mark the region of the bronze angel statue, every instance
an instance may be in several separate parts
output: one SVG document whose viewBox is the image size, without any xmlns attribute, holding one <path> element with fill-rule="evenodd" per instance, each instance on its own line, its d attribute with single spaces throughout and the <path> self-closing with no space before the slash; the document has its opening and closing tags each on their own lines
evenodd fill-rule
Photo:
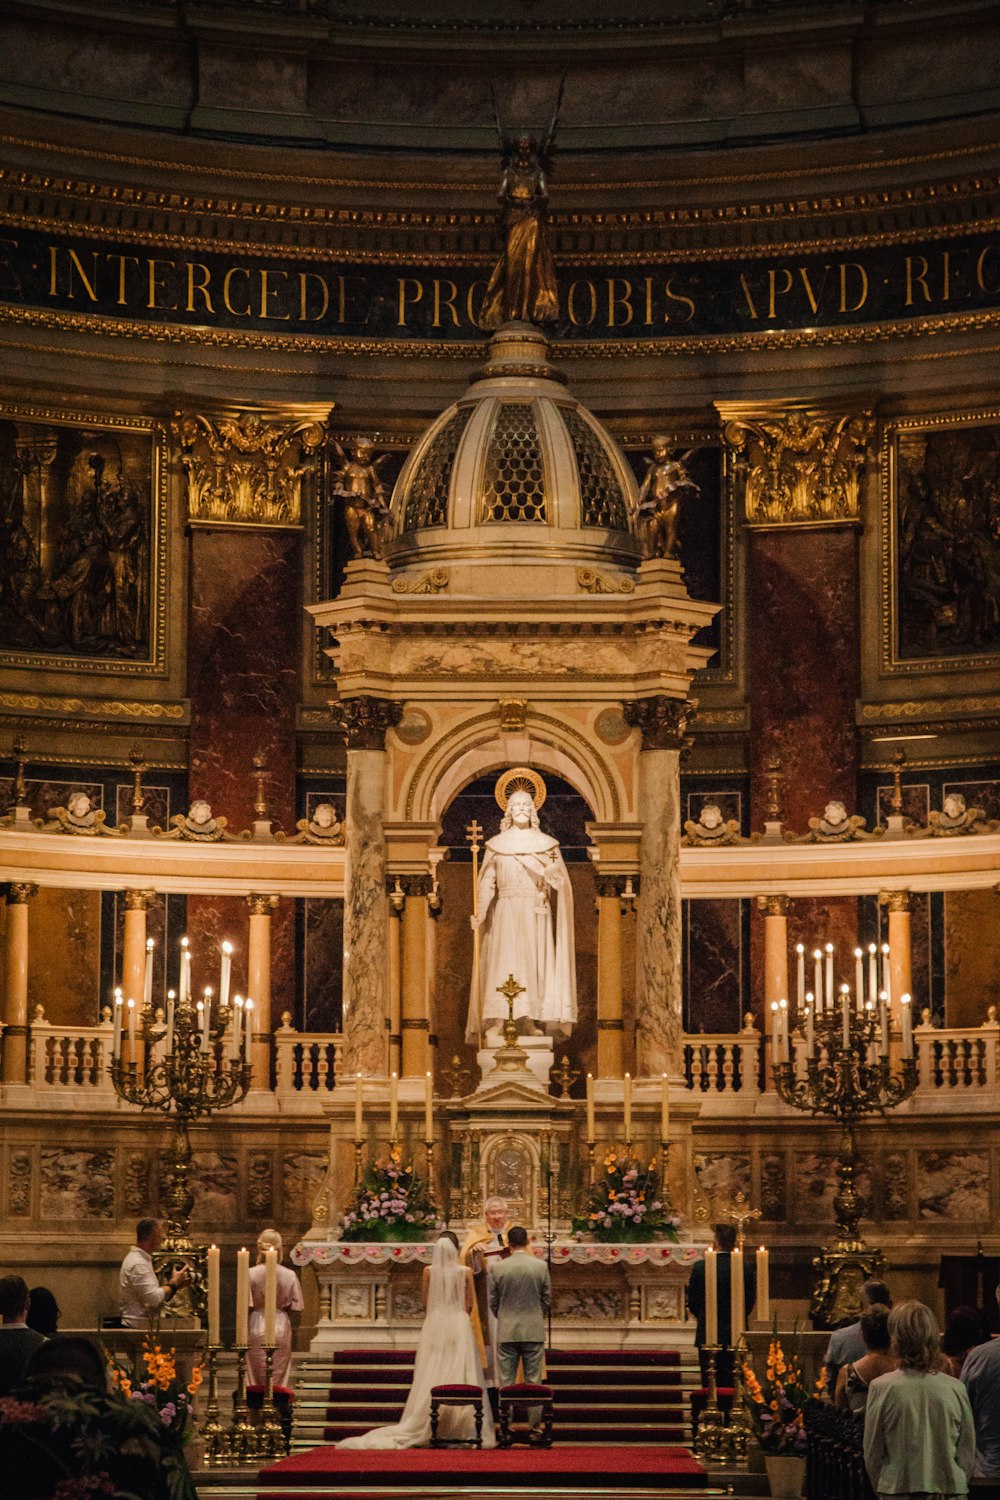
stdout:
<svg viewBox="0 0 1000 1500">
<path fill-rule="evenodd" d="M 342 499 L 346 526 L 353 557 L 379 557 L 381 553 L 382 533 L 389 516 L 385 487 L 378 471 L 380 465 L 390 456 L 386 453 L 373 460 L 374 442 L 370 437 L 358 436 L 349 443 L 350 455 L 335 438 L 332 443 L 341 460 L 341 466 L 332 475 L 331 494 Z"/>
<path fill-rule="evenodd" d="M 543 138 L 521 133 L 515 136 L 504 135 L 494 93 L 493 104 L 502 155 L 503 174 L 498 196 L 502 211 L 504 248 L 490 278 L 479 322 L 483 328 L 493 331 L 512 319 L 539 324 L 555 321 L 559 314 L 559 302 L 554 262 L 548 238 L 547 223 L 548 192 L 547 177 L 551 167 L 565 77 L 561 80 L 551 122 Z"/>
</svg>

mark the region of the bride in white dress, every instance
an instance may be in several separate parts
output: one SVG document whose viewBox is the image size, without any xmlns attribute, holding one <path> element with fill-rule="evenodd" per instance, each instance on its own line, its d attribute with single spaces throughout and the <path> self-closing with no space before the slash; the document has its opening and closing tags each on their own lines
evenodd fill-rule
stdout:
<svg viewBox="0 0 1000 1500">
<path fill-rule="evenodd" d="M 472 1271 L 459 1262 L 457 1243 L 449 1232 L 436 1241 L 431 1265 L 423 1270 L 422 1295 L 426 1312 L 417 1347 L 412 1384 L 399 1422 L 391 1426 L 376 1428 L 360 1436 L 344 1439 L 336 1446 L 359 1449 L 400 1449 L 430 1445 L 430 1394 L 433 1386 L 458 1383 L 478 1386 L 482 1392 L 483 1415 L 482 1446 L 495 1447 L 495 1428 L 485 1387 L 484 1371 L 470 1316 L 474 1298 Z M 439 1436 L 445 1438 L 472 1438 L 475 1429 L 473 1407 L 442 1407 L 439 1418 Z"/>
</svg>

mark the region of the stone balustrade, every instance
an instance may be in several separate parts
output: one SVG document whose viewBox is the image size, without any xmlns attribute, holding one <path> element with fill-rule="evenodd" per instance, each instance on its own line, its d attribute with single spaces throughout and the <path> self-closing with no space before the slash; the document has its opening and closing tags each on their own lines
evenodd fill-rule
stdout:
<svg viewBox="0 0 1000 1500">
<path fill-rule="evenodd" d="M 54 1094 L 72 1092 L 74 1109 L 99 1109 L 117 1106 L 108 1071 L 111 1056 L 112 1030 L 110 1019 L 95 1026 L 63 1026 L 49 1022 L 37 1005 L 30 1025 L 27 1088 L 5 1089 L 0 1101 L 23 1107 L 51 1108 Z M 997 1099 L 1000 1076 L 1000 1023 L 996 1006 L 990 1006 L 987 1019 L 979 1028 L 939 1028 L 926 1021 L 913 1030 L 920 1080 L 910 1108 L 938 1110 L 960 1107 L 967 1101 Z M 688 1090 L 710 1106 L 713 1116 L 751 1114 L 762 1096 L 762 1037 L 750 1024 L 738 1033 L 686 1035 L 683 1041 L 683 1079 Z M 323 1101 L 331 1097 L 342 1074 L 343 1034 L 296 1031 L 286 1011 L 274 1036 L 274 1094 L 280 1112 L 321 1116 Z M 771 1094 L 768 1109 L 782 1106 Z M 253 1110 L 246 1102 L 238 1111 Z"/>
</svg>

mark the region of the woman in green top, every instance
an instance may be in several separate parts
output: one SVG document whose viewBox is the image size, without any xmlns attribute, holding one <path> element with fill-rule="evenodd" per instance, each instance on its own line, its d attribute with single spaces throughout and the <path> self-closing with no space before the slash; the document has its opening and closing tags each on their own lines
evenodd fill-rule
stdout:
<svg viewBox="0 0 1000 1500">
<path fill-rule="evenodd" d="M 919 1496 L 923 1500 L 955 1500 L 968 1494 L 968 1478 L 975 1457 L 975 1433 L 969 1397 L 962 1383 L 941 1370 L 940 1334 L 933 1313 L 921 1302 L 907 1301 L 892 1309 L 888 1322 L 892 1351 L 899 1361 L 899 1368 L 872 1381 L 868 1395 L 865 1424 L 864 1457 L 872 1485 L 881 1500 L 901 1500 Z"/>
</svg>

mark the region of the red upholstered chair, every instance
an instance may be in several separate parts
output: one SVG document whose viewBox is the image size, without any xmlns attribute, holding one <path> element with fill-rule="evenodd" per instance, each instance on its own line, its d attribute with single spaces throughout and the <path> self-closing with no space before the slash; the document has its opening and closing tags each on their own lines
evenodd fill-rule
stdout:
<svg viewBox="0 0 1000 1500">
<path fill-rule="evenodd" d="M 483 1407 L 483 1391 L 480 1386 L 470 1384 L 457 1383 L 432 1386 L 430 1406 L 431 1434 L 430 1446 L 435 1448 L 456 1447 L 482 1448 Z M 472 1406 L 474 1411 L 475 1436 L 471 1438 L 445 1438 L 438 1435 L 440 1408 L 461 1408 Z"/>
<path fill-rule="evenodd" d="M 527 1382 L 521 1382 L 501 1388 L 499 1392 L 499 1417 L 498 1446 L 505 1448 L 513 1446 L 515 1440 L 512 1432 L 511 1423 L 517 1408 L 541 1408 L 541 1433 L 529 1433 L 529 1443 L 536 1446 L 551 1447 L 553 1439 L 553 1389 L 546 1385 Z"/>
</svg>

